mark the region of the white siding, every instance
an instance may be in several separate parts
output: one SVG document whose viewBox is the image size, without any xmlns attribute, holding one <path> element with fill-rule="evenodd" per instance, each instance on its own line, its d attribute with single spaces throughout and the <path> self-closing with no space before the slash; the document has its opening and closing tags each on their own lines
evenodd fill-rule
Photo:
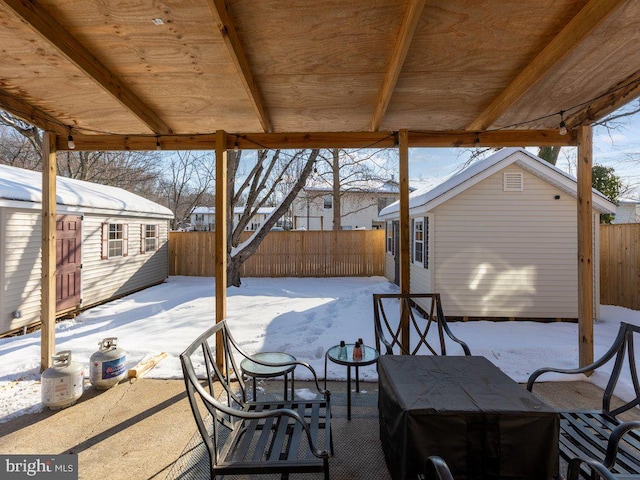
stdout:
<svg viewBox="0 0 640 480">
<path fill-rule="evenodd" d="M 105 217 L 85 214 L 82 227 L 82 267 L 81 278 L 83 306 L 87 306 L 161 282 L 168 277 L 168 220 L 133 217 Z M 5 332 L 36 322 L 40 319 L 41 286 L 41 232 L 40 211 L 2 208 L 0 214 L 2 225 L 0 232 L 0 277 L 2 288 L 0 292 L 0 332 Z M 101 261 L 102 232 L 101 226 L 104 221 L 129 224 L 128 256 Z M 158 251 L 140 254 L 141 225 L 158 224 Z M 12 313 L 18 309 L 21 313 L 21 318 L 15 320 Z"/>
<path fill-rule="evenodd" d="M 384 275 L 390 282 L 394 282 L 395 278 L 395 256 L 389 253 L 385 253 L 385 264 Z"/>
<path fill-rule="evenodd" d="M 524 190 L 520 192 L 503 192 L 502 172 L 497 173 L 441 205 L 434 210 L 437 227 L 435 234 L 435 290 L 442 294 L 444 308 L 447 316 L 492 317 L 577 318 L 577 218 L 575 198 L 517 166 L 509 166 L 508 171 L 522 171 L 524 176 Z"/>
<path fill-rule="evenodd" d="M 1 263 L 2 267 L 2 290 L 0 294 L 0 331 L 5 332 L 38 321 L 40 317 L 41 286 L 41 228 L 40 215 L 33 211 L 10 209 L 0 209 L 2 213 L 3 226 L 0 239 L 2 247 Z M 13 311 L 20 311 L 22 317 L 18 319 L 13 318 Z"/>
<path fill-rule="evenodd" d="M 90 305 L 110 298 L 128 293 L 152 284 L 162 282 L 168 275 L 168 222 L 164 220 L 158 220 L 128 217 L 107 217 L 92 215 L 85 215 L 83 222 L 83 233 L 82 256 L 83 265 L 82 278 L 82 292 L 83 306 Z M 103 222 L 128 224 L 128 257 L 118 257 L 102 260 L 102 242 L 101 231 Z M 141 225 L 154 224 L 159 225 L 158 239 L 159 249 L 154 252 L 140 253 L 141 231 Z"/>
</svg>

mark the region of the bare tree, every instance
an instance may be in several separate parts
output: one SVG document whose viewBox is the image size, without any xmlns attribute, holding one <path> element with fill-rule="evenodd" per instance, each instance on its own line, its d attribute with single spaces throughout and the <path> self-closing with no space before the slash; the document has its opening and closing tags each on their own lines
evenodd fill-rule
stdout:
<svg viewBox="0 0 640 480">
<path fill-rule="evenodd" d="M 237 286 L 241 285 L 240 270 L 243 263 L 254 254 L 267 234 L 286 213 L 304 185 L 314 167 L 319 151 L 315 150 L 308 151 L 302 150 L 290 154 L 279 151 L 259 150 L 254 165 L 240 179 L 239 171 L 241 152 L 229 152 L 228 163 L 228 190 L 231 208 L 228 213 L 228 254 L 227 281 L 229 286 Z M 275 209 L 263 224 L 245 241 L 241 243 L 241 234 L 259 209 L 269 203 L 277 204 Z M 243 210 L 234 227 L 232 218 L 234 208 L 242 206 Z M 240 206 L 241 198 L 244 203 Z M 284 185 L 286 190 L 281 190 Z"/>
<path fill-rule="evenodd" d="M 171 227 L 175 229 L 187 221 L 191 213 L 196 206 L 209 202 L 212 198 L 211 192 L 215 180 L 213 160 L 210 153 L 198 153 L 190 152 L 173 152 L 165 157 L 165 167 L 158 185 L 157 202 L 166 205 L 174 214 Z"/>
</svg>

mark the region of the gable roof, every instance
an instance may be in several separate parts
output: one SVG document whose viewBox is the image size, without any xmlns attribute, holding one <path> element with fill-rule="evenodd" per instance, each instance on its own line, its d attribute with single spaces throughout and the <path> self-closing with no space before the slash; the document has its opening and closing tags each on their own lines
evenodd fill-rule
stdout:
<svg viewBox="0 0 640 480">
<path fill-rule="evenodd" d="M 427 190 L 418 190 L 409 195 L 409 201 L 410 215 L 415 215 L 429 211 L 490 176 L 510 165 L 515 164 L 561 189 L 574 197 L 577 197 L 577 183 L 574 177 L 542 159 L 523 148 L 506 148 L 485 159 L 478 161 L 434 188 Z M 593 208 L 602 213 L 615 213 L 615 205 L 597 190 L 593 189 Z M 399 209 L 399 200 L 383 209 L 378 217 L 386 219 L 397 217 Z"/>
<path fill-rule="evenodd" d="M 63 177 L 57 177 L 56 184 L 56 205 L 63 207 L 71 207 L 79 209 L 85 212 L 93 210 L 111 214 L 151 215 L 172 220 L 174 216 L 170 209 L 137 195 L 117 187 L 109 186 Z M 0 206 L 8 206 L 20 208 L 39 208 L 42 201 L 42 173 L 6 165 L 0 165 Z"/>
<path fill-rule="evenodd" d="M 341 192 L 360 193 L 372 193 L 399 194 L 400 191 L 399 182 L 393 179 L 385 180 L 372 179 L 368 180 L 353 181 L 345 185 L 341 185 Z M 309 179 L 303 188 L 304 191 L 313 192 L 331 192 L 333 188 L 331 182 L 321 177 L 316 179 Z M 408 191 L 413 191 L 416 189 L 410 186 Z"/>
</svg>

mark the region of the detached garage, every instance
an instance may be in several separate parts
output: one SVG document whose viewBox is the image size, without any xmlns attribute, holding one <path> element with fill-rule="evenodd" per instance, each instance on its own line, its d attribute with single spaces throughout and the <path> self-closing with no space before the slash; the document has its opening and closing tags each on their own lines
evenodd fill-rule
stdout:
<svg viewBox="0 0 640 480">
<path fill-rule="evenodd" d="M 445 313 L 449 318 L 474 319 L 578 319 L 577 186 L 575 178 L 523 149 L 509 148 L 474 164 L 433 189 L 413 192 L 409 200 L 411 251 L 410 290 L 416 293 L 437 292 L 441 294 Z M 390 281 L 398 282 L 398 203 L 394 203 L 381 211 L 380 216 L 386 223 L 387 236 L 385 274 Z M 592 198 L 594 234 L 594 313 L 597 318 L 599 311 L 599 213 L 614 213 L 615 205 L 594 189 Z"/>
<path fill-rule="evenodd" d="M 168 277 L 168 227 L 173 215 L 169 209 L 119 188 L 59 177 L 57 181 L 56 258 L 56 310 L 58 315 L 71 312 L 163 282 Z M 41 222 L 42 180 L 41 173 L 0 164 L 0 305 L 0 333 L 15 331 L 40 321 L 41 283 Z"/>
</svg>

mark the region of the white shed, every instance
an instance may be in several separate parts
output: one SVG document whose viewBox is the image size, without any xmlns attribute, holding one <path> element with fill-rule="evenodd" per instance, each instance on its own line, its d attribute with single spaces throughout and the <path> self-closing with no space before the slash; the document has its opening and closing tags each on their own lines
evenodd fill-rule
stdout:
<svg viewBox="0 0 640 480">
<path fill-rule="evenodd" d="M 56 310 L 58 315 L 109 300 L 164 281 L 168 275 L 168 222 L 174 216 L 169 209 L 119 188 L 59 177 L 57 181 L 56 278 Z M 41 302 L 42 178 L 41 173 L 0 164 L 0 297 L 0 333 L 9 332 L 39 322 Z"/>
<path fill-rule="evenodd" d="M 508 148 L 474 164 L 433 189 L 412 192 L 409 202 L 411 225 L 411 266 L 410 275 L 411 293 L 437 292 L 441 293 L 446 316 L 452 318 L 475 319 L 574 319 L 578 318 L 577 183 L 573 177 L 524 149 Z M 390 281 L 398 281 L 397 253 L 398 202 L 381 211 L 381 218 L 386 221 L 387 237 L 385 274 Z M 594 315 L 599 315 L 599 213 L 615 213 L 615 205 L 594 189 L 593 193 L 594 275 Z"/>
</svg>

